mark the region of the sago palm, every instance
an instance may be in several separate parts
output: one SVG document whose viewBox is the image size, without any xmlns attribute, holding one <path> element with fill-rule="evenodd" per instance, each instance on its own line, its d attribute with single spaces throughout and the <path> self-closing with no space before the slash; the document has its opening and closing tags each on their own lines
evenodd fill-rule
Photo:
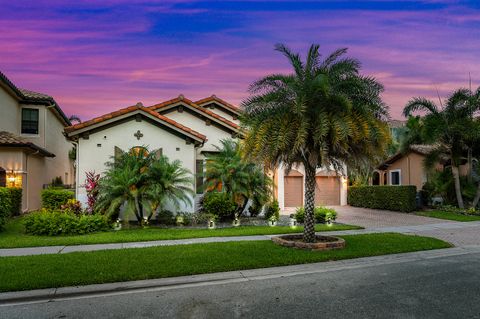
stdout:
<svg viewBox="0 0 480 319">
<path fill-rule="evenodd" d="M 305 225 L 303 238 L 305 242 L 315 242 L 314 219 L 315 176 L 317 168 L 326 167 L 345 174 L 345 164 L 367 160 L 384 153 L 390 137 L 388 129 L 384 121 L 388 115 L 387 109 L 380 97 L 383 87 L 375 78 L 359 75 L 360 61 L 345 56 L 347 49 L 339 49 L 321 60 L 318 45 L 312 45 L 305 60 L 282 44 L 275 48 L 287 58 L 293 70 L 291 74 L 272 74 L 253 83 L 249 89 L 251 96 L 243 102 L 244 109 L 243 124 L 249 129 L 245 142 L 245 153 L 260 163 L 265 163 L 273 168 L 283 164 L 288 171 L 293 165 L 302 164 L 305 169 Z"/>
</svg>

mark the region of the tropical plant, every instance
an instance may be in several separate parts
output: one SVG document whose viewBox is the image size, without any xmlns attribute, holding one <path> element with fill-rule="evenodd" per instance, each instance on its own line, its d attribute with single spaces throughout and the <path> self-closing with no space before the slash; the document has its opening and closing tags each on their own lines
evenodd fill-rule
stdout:
<svg viewBox="0 0 480 319">
<path fill-rule="evenodd" d="M 425 142 L 435 145 L 434 150 L 426 156 L 425 165 L 428 167 L 432 167 L 444 157 L 450 165 L 455 188 L 456 199 L 459 208 L 465 207 L 462 195 L 462 189 L 460 179 L 459 167 L 463 159 L 471 154 L 472 147 L 476 141 L 479 141 L 478 124 L 474 119 L 474 114 L 480 107 L 480 88 L 474 93 L 468 89 L 459 89 L 455 91 L 446 99 L 445 104 L 440 101 L 440 105 L 436 105 L 433 101 L 421 97 L 417 97 L 408 102 L 403 111 L 405 116 L 409 116 L 418 111 L 426 113 L 422 118 L 423 124 L 423 130 L 422 135 Z"/>
<path fill-rule="evenodd" d="M 275 74 L 267 76 L 253 83 L 249 89 L 251 96 L 243 102 L 245 111 L 242 117 L 243 123 L 249 130 L 245 140 L 245 153 L 252 159 L 273 168 L 284 165 L 287 171 L 300 162 L 305 167 L 305 225 L 303 238 L 305 242 L 315 242 L 314 215 L 315 174 L 318 167 L 332 168 L 343 175 L 345 165 L 368 160 L 383 155 L 391 136 L 385 121 L 388 115 L 387 108 L 379 96 L 384 87 L 372 77 L 359 75 L 360 61 L 344 56 L 348 49 L 339 49 L 322 60 L 319 53 L 319 45 L 312 45 L 305 61 L 284 45 L 277 45 L 275 49 L 285 55 L 293 68 L 292 74 Z"/>
<path fill-rule="evenodd" d="M 243 158 L 239 142 L 232 139 L 225 139 L 220 141 L 221 146 L 216 146 L 217 152 L 208 156 L 206 165 L 205 184 L 207 192 L 218 191 L 227 193 L 230 198 L 237 206 L 236 215 L 242 213 L 250 199 L 258 206 L 262 206 L 271 198 L 272 181 L 265 173 L 264 169 L 260 166 Z"/>
<path fill-rule="evenodd" d="M 93 171 L 89 171 L 91 172 L 86 172 L 86 178 L 85 187 L 87 194 L 87 198 L 88 212 L 92 214 L 94 212 L 94 208 L 96 203 L 99 191 L 98 187 L 99 185 L 100 174 L 97 174 Z"/>
<path fill-rule="evenodd" d="M 187 200 L 188 194 L 192 194 L 192 179 L 188 177 L 189 171 L 181 167 L 179 162 L 170 163 L 166 157 L 157 156 L 158 152 L 149 152 L 147 148 L 136 149 L 126 152 L 122 152 L 113 157 L 111 162 L 106 163 L 108 169 L 105 174 L 99 181 L 99 192 L 95 207 L 114 218 L 119 212 L 121 206 L 125 204 L 126 213 L 134 213 L 140 223 L 150 220 L 153 214 L 169 200 L 175 204 L 182 202 L 191 202 Z"/>
<path fill-rule="evenodd" d="M 177 160 L 170 162 L 167 157 L 162 156 L 152 162 L 147 172 L 147 177 L 149 181 L 149 186 L 146 190 L 146 196 L 150 199 L 151 205 L 151 211 L 154 212 L 160 207 L 170 204 L 172 204 L 177 210 L 182 203 L 188 206 L 193 205 L 192 200 L 194 193 L 192 189 L 193 179 L 189 170 L 183 167 L 181 162 Z"/>
</svg>

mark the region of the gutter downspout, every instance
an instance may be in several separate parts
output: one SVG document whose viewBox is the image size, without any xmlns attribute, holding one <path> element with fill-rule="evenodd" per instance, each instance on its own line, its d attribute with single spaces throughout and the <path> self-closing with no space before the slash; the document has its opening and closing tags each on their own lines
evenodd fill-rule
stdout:
<svg viewBox="0 0 480 319">
<path fill-rule="evenodd" d="M 71 141 L 72 144 L 75 145 L 76 151 L 76 156 L 74 170 L 75 168 L 75 197 L 78 201 L 78 196 L 79 178 L 79 164 L 80 152 L 79 143 L 74 141 Z"/>
</svg>

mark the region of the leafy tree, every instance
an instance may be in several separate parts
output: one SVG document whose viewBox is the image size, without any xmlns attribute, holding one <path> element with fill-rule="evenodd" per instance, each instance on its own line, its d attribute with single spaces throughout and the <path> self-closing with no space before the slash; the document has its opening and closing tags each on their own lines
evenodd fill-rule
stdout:
<svg viewBox="0 0 480 319">
<path fill-rule="evenodd" d="M 436 105 L 433 101 L 420 97 L 414 98 L 406 104 L 403 112 L 405 116 L 409 116 L 418 111 L 424 112 L 425 114 L 422 119 L 423 125 L 422 135 L 425 142 L 435 145 L 434 150 L 426 156 L 425 166 L 430 167 L 439 162 L 442 158 L 446 158 L 451 166 L 451 170 L 454 183 L 457 202 L 459 208 L 465 207 L 462 195 L 462 189 L 460 179 L 459 167 L 463 158 L 471 154 L 472 147 L 479 141 L 478 136 L 478 126 L 473 116 L 480 106 L 480 90 L 474 93 L 470 90 L 466 89 L 458 89 L 449 96 L 443 104 L 440 100 L 440 105 Z"/>
<path fill-rule="evenodd" d="M 306 243 L 315 241 L 314 219 L 313 212 L 314 208 L 315 180 L 316 169 L 320 167 L 330 167 L 343 174 L 345 165 L 353 164 L 359 161 L 366 161 L 384 153 L 391 136 L 384 120 L 388 115 L 387 108 L 379 96 L 384 87 L 372 77 L 359 75 L 360 61 L 345 56 L 347 49 L 339 49 L 321 60 L 318 45 L 312 45 L 305 60 L 285 46 L 280 44 L 275 48 L 287 58 L 293 69 L 291 74 L 275 74 L 269 75 L 253 83 L 249 90 L 251 95 L 243 104 L 245 110 L 242 121 L 249 129 L 245 142 L 245 153 L 253 159 L 274 168 L 283 163 L 289 171 L 294 164 L 302 163 L 305 169 L 305 225 L 303 238 Z"/>
</svg>

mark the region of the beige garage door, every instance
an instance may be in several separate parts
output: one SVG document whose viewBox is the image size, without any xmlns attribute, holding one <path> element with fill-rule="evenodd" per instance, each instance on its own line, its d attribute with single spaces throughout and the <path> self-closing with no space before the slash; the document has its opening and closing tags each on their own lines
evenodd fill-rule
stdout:
<svg viewBox="0 0 480 319">
<path fill-rule="evenodd" d="M 340 182 L 338 177 L 317 176 L 316 179 L 317 186 L 315 190 L 315 205 L 340 205 Z"/>
<path fill-rule="evenodd" d="M 288 176 L 284 178 L 284 183 L 285 191 L 284 193 L 285 197 L 285 201 L 284 203 L 285 207 L 297 207 L 303 205 L 303 178 L 300 176 Z"/>
</svg>

